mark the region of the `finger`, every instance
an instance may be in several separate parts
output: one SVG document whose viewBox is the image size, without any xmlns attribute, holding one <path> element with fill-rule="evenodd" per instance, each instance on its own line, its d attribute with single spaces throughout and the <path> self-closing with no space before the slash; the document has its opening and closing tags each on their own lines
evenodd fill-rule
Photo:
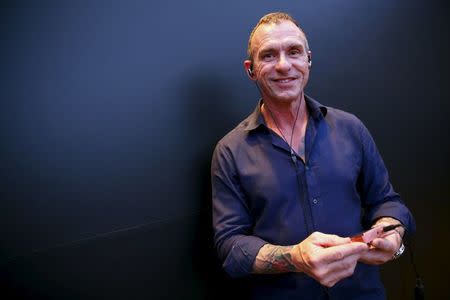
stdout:
<svg viewBox="0 0 450 300">
<path fill-rule="evenodd" d="M 350 238 L 346 237 L 341 237 L 336 235 L 326 234 L 320 232 L 316 232 L 312 234 L 311 233 L 312 242 L 317 245 L 319 245 L 323 247 L 329 247 L 339 245 L 347 244 L 351 242 Z"/>
<path fill-rule="evenodd" d="M 325 263 L 329 263 L 342 260 L 347 257 L 355 254 L 359 255 L 369 250 L 368 244 L 357 242 L 353 242 L 347 244 L 339 245 L 323 249 L 322 254 L 322 259 Z"/>
<path fill-rule="evenodd" d="M 384 237 L 385 237 L 393 235 L 399 234 L 396 230 L 393 230 L 386 232 L 381 236 Z"/>
<path fill-rule="evenodd" d="M 378 238 L 374 239 L 371 243 L 371 245 L 378 249 L 383 249 L 383 250 L 385 249 L 387 245 L 385 244 L 387 244 L 385 240 L 381 238 Z"/>
<path fill-rule="evenodd" d="M 376 249 L 372 249 L 374 250 L 369 250 L 368 252 L 361 256 L 360 260 L 358 261 L 371 265 L 379 265 L 384 263 L 390 260 L 392 256 L 388 254 L 389 253 Z"/>
<path fill-rule="evenodd" d="M 346 270 L 353 270 L 357 262 L 361 256 L 360 254 L 353 254 L 339 261 L 335 261 L 327 265 L 327 270 L 330 274 L 334 274 L 334 273 L 338 274 L 343 271 Z"/>
<path fill-rule="evenodd" d="M 376 248 L 380 250 L 390 252 L 394 252 L 395 250 L 395 243 L 389 239 L 385 238 L 376 238 L 378 239 L 374 239 L 371 244 Z"/>
<path fill-rule="evenodd" d="M 359 254 L 355 254 L 349 256 L 342 260 L 334 262 L 328 265 L 327 273 L 324 276 L 321 283 L 329 287 L 333 286 L 335 284 L 341 280 L 350 276 L 353 274 L 358 260 L 360 256 Z"/>
<path fill-rule="evenodd" d="M 400 246 L 402 242 L 402 237 L 400 233 L 395 230 L 385 233 L 386 234 L 381 237 L 382 238 L 389 240 L 393 243 L 394 246 Z"/>
</svg>

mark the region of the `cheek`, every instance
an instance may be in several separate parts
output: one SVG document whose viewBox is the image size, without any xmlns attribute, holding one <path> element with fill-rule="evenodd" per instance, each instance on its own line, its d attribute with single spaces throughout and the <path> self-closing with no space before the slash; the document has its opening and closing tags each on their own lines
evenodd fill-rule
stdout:
<svg viewBox="0 0 450 300">
<path fill-rule="evenodd" d="M 302 64 L 302 66 L 298 68 L 298 70 L 303 76 L 303 84 L 304 86 L 307 82 L 309 78 L 309 75 L 310 71 L 308 65 L 304 66 Z"/>
<path fill-rule="evenodd" d="M 304 73 L 304 80 L 302 80 L 306 83 L 308 81 L 309 77 L 309 71 L 308 71 Z"/>
<path fill-rule="evenodd" d="M 267 77 L 268 71 L 263 68 L 261 68 L 257 71 L 256 75 L 257 73 L 257 77 L 259 80 L 263 80 Z"/>
<path fill-rule="evenodd" d="M 272 63 L 266 62 L 264 63 L 260 63 L 257 65 L 255 65 L 255 68 L 254 68 L 259 78 L 263 79 L 267 77 L 274 69 L 274 65 Z"/>
<path fill-rule="evenodd" d="M 301 61 L 303 62 L 299 62 L 295 64 L 294 63 L 294 67 L 300 72 L 304 74 L 309 73 L 309 64 L 305 61 Z"/>
</svg>

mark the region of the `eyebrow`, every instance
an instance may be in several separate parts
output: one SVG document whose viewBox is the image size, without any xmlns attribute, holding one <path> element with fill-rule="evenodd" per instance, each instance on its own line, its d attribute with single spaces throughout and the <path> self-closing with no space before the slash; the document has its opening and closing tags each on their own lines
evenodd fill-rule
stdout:
<svg viewBox="0 0 450 300">
<path fill-rule="evenodd" d="M 274 45 L 270 45 L 266 47 L 261 49 L 258 53 L 259 56 L 265 54 L 272 52 L 277 51 L 278 47 L 272 46 Z M 306 48 L 303 44 L 295 42 L 292 42 L 287 45 L 287 49 L 300 48 L 303 50 L 307 49 Z"/>
<path fill-rule="evenodd" d="M 275 47 L 269 47 L 264 49 L 263 49 L 258 52 L 258 56 L 260 57 L 266 54 L 267 54 L 277 51 Z"/>
<path fill-rule="evenodd" d="M 288 49 L 297 48 L 302 48 L 300 49 L 305 50 L 306 47 L 303 44 L 299 43 L 291 43 L 288 45 Z"/>
</svg>

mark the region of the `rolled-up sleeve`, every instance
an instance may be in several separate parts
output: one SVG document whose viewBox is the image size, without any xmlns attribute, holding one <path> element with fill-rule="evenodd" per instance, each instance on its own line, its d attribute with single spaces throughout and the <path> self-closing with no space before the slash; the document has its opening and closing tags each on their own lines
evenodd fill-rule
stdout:
<svg viewBox="0 0 450 300">
<path fill-rule="evenodd" d="M 252 270 L 254 261 L 261 247 L 267 242 L 252 234 L 252 229 L 254 225 L 245 195 L 239 183 L 239 177 L 236 170 L 236 164 L 229 148 L 219 142 L 214 152 L 211 167 L 213 217 L 214 235 L 215 246 L 224 269 L 231 277 L 242 277 L 250 274 Z"/>
<path fill-rule="evenodd" d="M 411 213 L 399 196 L 394 190 L 389 180 L 388 172 L 372 137 L 366 127 L 360 122 L 360 135 L 363 155 L 362 162 L 362 168 L 360 178 L 361 190 L 361 194 L 365 211 L 365 223 L 372 224 L 378 219 L 382 217 L 391 217 L 400 221 L 406 227 L 406 231 L 409 235 L 415 232 L 415 222 Z"/>
</svg>

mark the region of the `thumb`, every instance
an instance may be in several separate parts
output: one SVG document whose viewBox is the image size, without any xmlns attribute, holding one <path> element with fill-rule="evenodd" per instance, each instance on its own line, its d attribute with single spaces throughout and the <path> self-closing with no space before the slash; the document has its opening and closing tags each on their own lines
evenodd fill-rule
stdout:
<svg viewBox="0 0 450 300">
<path fill-rule="evenodd" d="M 314 244 L 319 245 L 323 247 L 329 247 L 333 246 L 346 244 L 351 242 L 351 239 L 347 237 L 346 238 L 335 235 L 326 234 L 318 232 L 316 232 L 311 235 L 312 241 Z"/>
</svg>

